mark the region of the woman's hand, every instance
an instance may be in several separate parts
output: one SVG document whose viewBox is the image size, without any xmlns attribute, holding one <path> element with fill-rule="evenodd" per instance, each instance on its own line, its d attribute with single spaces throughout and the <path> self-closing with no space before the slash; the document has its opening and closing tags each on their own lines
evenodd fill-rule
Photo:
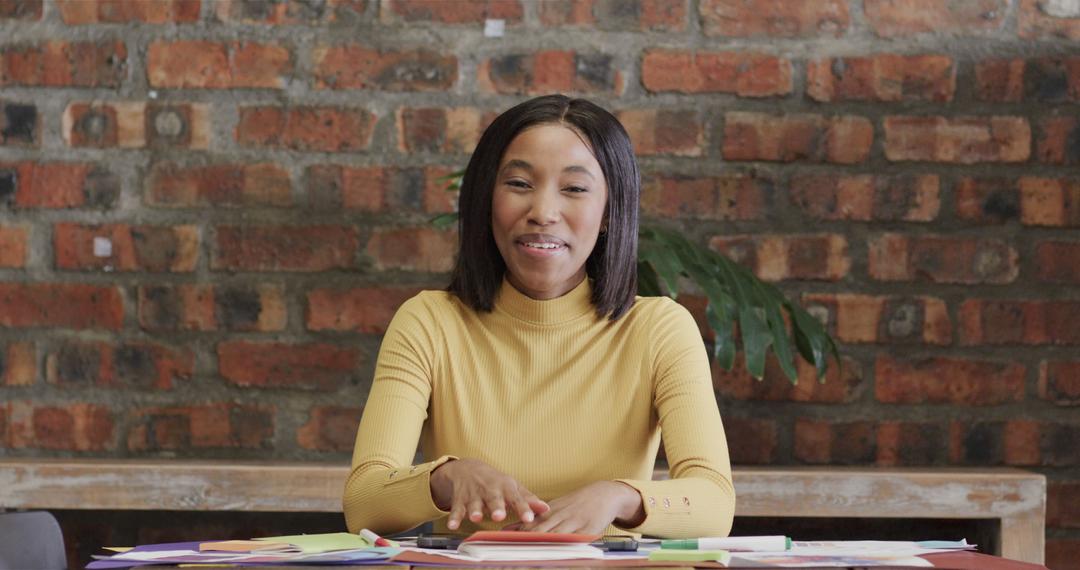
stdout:
<svg viewBox="0 0 1080 570">
<path fill-rule="evenodd" d="M 550 502 L 550 510 L 543 514 L 533 523 L 522 522 L 506 527 L 510 529 L 545 532 L 602 534 L 607 526 L 614 522 L 623 527 L 630 528 L 637 526 L 643 522 L 645 515 L 640 493 L 631 486 L 616 481 L 600 481 L 588 485 Z"/>
<path fill-rule="evenodd" d="M 534 522 L 536 516 L 547 512 L 550 506 L 511 477 L 481 461 L 473 459 L 459 459 L 445 463 L 434 470 L 430 477 L 432 496 L 436 505 L 443 510 L 450 509 L 447 527 L 451 530 L 456 530 L 466 515 L 474 524 L 483 521 L 486 514 L 494 522 L 506 520 L 508 506 L 516 512 L 519 520 L 526 523 Z"/>
</svg>

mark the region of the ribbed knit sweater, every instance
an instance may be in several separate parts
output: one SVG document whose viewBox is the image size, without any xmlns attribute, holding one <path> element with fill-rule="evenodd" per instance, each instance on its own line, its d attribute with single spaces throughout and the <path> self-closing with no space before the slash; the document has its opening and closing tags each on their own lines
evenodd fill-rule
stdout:
<svg viewBox="0 0 1080 570">
<path fill-rule="evenodd" d="M 366 527 L 381 533 L 398 532 L 449 514 L 435 506 L 430 491 L 430 471 L 452 458 L 476 458 L 510 475 L 542 499 L 551 500 L 598 480 L 621 480 L 640 491 L 647 516 L 641 525 L 624 531 L 669 537 L 725 536 L 730 531 L 735 505 L 727 445 L 712 387 L 707 355 L 697 325 L 686 310 L 666 297 L 636 299 L 631 309 L 615 322 L 599 317 L 591 303 L 591 281 L 587 279 L 563 297 L 542 301 L 527 297 L 504 280 L 491 313 L 474 311 L 449 292 L 424 291 L 406 302 L 396 313 L 382 342 L 371 390 L 359 426 L 350 473 L 344 493 L 344 512 L 350 532 Z M 662 431 L 671 480 L 651 481 Z M 438 458 L 413 466 L 417 443 L 424 458 Z M 510 520 L 480 526 L 498 529 Z M 477 528 L 466 519 L 460 531 Z"/>
</svg>

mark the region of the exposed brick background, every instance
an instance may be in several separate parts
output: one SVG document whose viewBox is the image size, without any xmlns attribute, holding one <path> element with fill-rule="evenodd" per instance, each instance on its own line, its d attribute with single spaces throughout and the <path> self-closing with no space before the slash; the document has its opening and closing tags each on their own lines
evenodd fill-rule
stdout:
<svg viewBox="0 0 1080 570">
<path fill-rule="evenodd" d="M 397 307 L 418 290 L 443 287 L 455 253 L 455 234 L 432 228 L 427 220 L 456 206 L 438 178 L 462 166 L 495 114 L 530 96 L 557 91 L 589 97 L 615 112 L 633 138 L 643 172 L 642 214 L 738 260 L 806 306 L 841 344 L 844 364 L 819 385 L 805 362 L 793 387 L 772 361 L 760 383 L 741 368 L 713 374 L 735 464 L 930 466 L 1018 466 L 1048 474 L 1047 557 L 1051 569 L 1075 568 L 1080 557 L 1080 119 L 1080 9 L 1076 2 L 1040 0 L 0 0 L 0 455 L 281 459 L 348 462 L 382 334 Z M 691 291 L 679 299 L 704 324 L 704 299 Z M 488 19 L 503 20 L 505 36 L 484 36 Z M 75 523 L 83 537 L 95 536 L 90 521 Z"/>
</svg>

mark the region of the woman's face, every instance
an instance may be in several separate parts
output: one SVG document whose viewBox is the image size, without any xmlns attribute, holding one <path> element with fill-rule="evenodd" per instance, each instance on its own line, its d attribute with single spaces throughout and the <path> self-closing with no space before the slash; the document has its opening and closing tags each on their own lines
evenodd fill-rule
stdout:
<svg viewBox="0 0 1080 570">
<path fill-rule="evenodd" d="M 516 289 L 535 299 L 549 299 L 561 296 L 576 287 L 586 275 L 585 264 L 596 243 L 606 209 L 607 185 L 600 167 L 592 152 L 575 131 L 559 124 L 545 124 L 532 127 L 518 134 L 508 146 L 500 163 L 493 194 L 492 223 L 494 239 L 507 267 L 507 279 Z"/>
</svg>

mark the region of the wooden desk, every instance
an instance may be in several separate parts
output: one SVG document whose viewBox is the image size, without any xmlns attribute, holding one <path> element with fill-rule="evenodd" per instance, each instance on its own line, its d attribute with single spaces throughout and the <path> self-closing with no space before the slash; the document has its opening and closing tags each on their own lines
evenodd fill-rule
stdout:
<svg viewBox="0 0 1080 570">
<path fill-rule="evenodd" d="M 347 465 L 306 463 L 161 460 L 0 458 L 0 508 L 302 512 L 340 512 L 343 486 L 349 470 Z M 756 467 L 733 470 L 737 496 L 736 516 L 967 519 L 993 519 L 1001 522 L 1001 557 L 1039 564 L 1044 562 L 1045 476 L 1016 469 L 912 469 Z M 655 478 L 666 478 L 666 471 L 657 471 Z"/>
</svg>

